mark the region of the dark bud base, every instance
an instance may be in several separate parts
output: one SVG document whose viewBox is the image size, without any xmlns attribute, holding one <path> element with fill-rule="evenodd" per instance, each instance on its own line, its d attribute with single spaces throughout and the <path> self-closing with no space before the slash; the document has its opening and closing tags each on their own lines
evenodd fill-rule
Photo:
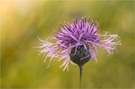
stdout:
<svg viewBox="0 0 135 89">
<path fill-rule="evenodd" d="M 88 47 L 85 49 L 83 45 L 80 46 L 76 49 L 76 47 L 72 48 L 71 52 L 70 52 L 70 58 L 72 62 L 76 63 L 79 67 L 81 67 L 90 60 L 91 56 L 89 51 L 89 48 Z M 76 51 L 76 54 L 75 54 L 75 51 Z M 89 55 L 89 56 L 88 55 Z M 82 58 L 83 58 L 83 59 Z M 81 60 L 82 59 L 82 60 Z"/>
</svg>

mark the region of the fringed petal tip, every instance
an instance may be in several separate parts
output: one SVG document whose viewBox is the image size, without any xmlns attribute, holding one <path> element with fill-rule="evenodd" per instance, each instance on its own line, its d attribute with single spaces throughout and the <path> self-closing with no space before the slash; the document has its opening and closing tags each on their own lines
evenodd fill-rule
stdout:
<svg viewBox="0 0 135 89">
<path fill-rule="evenodd" d="M 116 51 L 117 51 L 116 47 L 119 45 L 121 45 L 121 41 L 119 36 L 116 34 L 111 34 L 107 32 L 107 34 L 106 32 L 103 36 L 104 38 L 105 39 L 101 40 L 101 46 L 105 49 L 106 49 L 109 54 L 113 54 L 115 50 Z"/>
</svg>

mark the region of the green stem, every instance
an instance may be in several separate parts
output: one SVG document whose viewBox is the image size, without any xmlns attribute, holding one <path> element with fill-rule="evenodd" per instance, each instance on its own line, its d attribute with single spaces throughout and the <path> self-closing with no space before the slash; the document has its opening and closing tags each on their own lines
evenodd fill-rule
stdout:
<svg viewBox="0 0 135 89">
<path fill-rule="evenodd" d="M 81 84 L 82 76 L 83 66 L 79 66 L 80 74 L 80 86 L 79 84 L 80 89 L 81 89 Z"/>
</svg>

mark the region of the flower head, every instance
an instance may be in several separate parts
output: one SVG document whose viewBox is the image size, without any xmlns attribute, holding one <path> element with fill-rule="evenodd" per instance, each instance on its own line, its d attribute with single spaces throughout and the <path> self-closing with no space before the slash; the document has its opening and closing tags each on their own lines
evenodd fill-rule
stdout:
<svg viewBox="0 0 135 89">
<path fill-rule="evenodd" d="M 46 58 L 50 57 L 50 62 L 55 58 L 59 60 L 57 61 L 64 60 L 63 64 L 59 67 L 63 67 L 64 65 L 64 71 L 67 67 L 68 70 L 68 66 L 69 62 L 73 62 L 79 65 L 83 65 L 91 59 L 96 59 L 97 54 L 98 52 L 97 48 L 100 47 L 104 49 L 109 53 L 107 54 L 113 54 L 113 53 L 116 49 L 117 45 L 121 45 L 119 38 L 120 37 L 116 34 L 111 34 L 108 32 L 104 33 L 106 34 L 101 34 L 97 31 L 99 31 L 99 28 L 97 22 L 92 21 L 91 22 L 89 18 L 87 22 L 86 20 L 86 17 L 82 17 L 82 19 L 80 20 L 73 20 L 71 24 L 69 23 L 67 23 L 63 25 L 60 26 L 63 28 L 57 28 L 57 30 L 55 34 L 47 39 L 48 40 L 43 40 L 39 39 L 41 43 L 41 46 L 38 47 L 42 49 L 38 51 L 42 54 L 45 54 L 46 52 L 46 56 L 45 61 L 46 59 Z M 56 42 L 51 42 L 51 40 L 53 40 Z"/>
</svg>

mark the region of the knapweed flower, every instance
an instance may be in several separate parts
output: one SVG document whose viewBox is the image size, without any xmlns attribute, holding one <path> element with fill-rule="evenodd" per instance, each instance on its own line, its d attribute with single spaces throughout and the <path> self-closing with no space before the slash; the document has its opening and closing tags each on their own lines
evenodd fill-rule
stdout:
<svg viewBox="0 0 135 89">
<path fill-rule="evenodd" d="M 63 64 L 59 67 L 63 67 L 64 65 L 64 70 L 69 68 L 68 67 L 69 62 L 75 63 L 79 65 L 80 66 L 82 66 L 91 59 L 96 59 L 96 57 L 98 53 L 98 47 L 100 47 L 104 49 L 109 53 L 107 54 L 113 54 L 114 51 L 117 50 L 116 47 L 121 44 L 119 36 L 116 34 L 111 34 L 108 32 L 103 33 L 105 34 L 100 34 L 99 32 L 99 28 L 97 22 L 91 21 L 89 20 L 91 19 L 86 20 L 86 17 L 82 17 L 81 21 L 77 19 L 72 21 L 72 23 L 66 23 L 63 25 L 61 25 L 61 28 L 57 28 L 57 31 L 51 36 L 46 40 L 42 40 L 39 38 L 41 45 L 40 47 L 39 45 L 40 50 L 38 51 L 42 54 L 46 54 L 46 56 L 45 61 L 46 59 L 46 58 L 50 57 L 50 63 L 53 59 L 54 58 L 59 60 L 57 61 L 64 60 Z"/>
</svg>

